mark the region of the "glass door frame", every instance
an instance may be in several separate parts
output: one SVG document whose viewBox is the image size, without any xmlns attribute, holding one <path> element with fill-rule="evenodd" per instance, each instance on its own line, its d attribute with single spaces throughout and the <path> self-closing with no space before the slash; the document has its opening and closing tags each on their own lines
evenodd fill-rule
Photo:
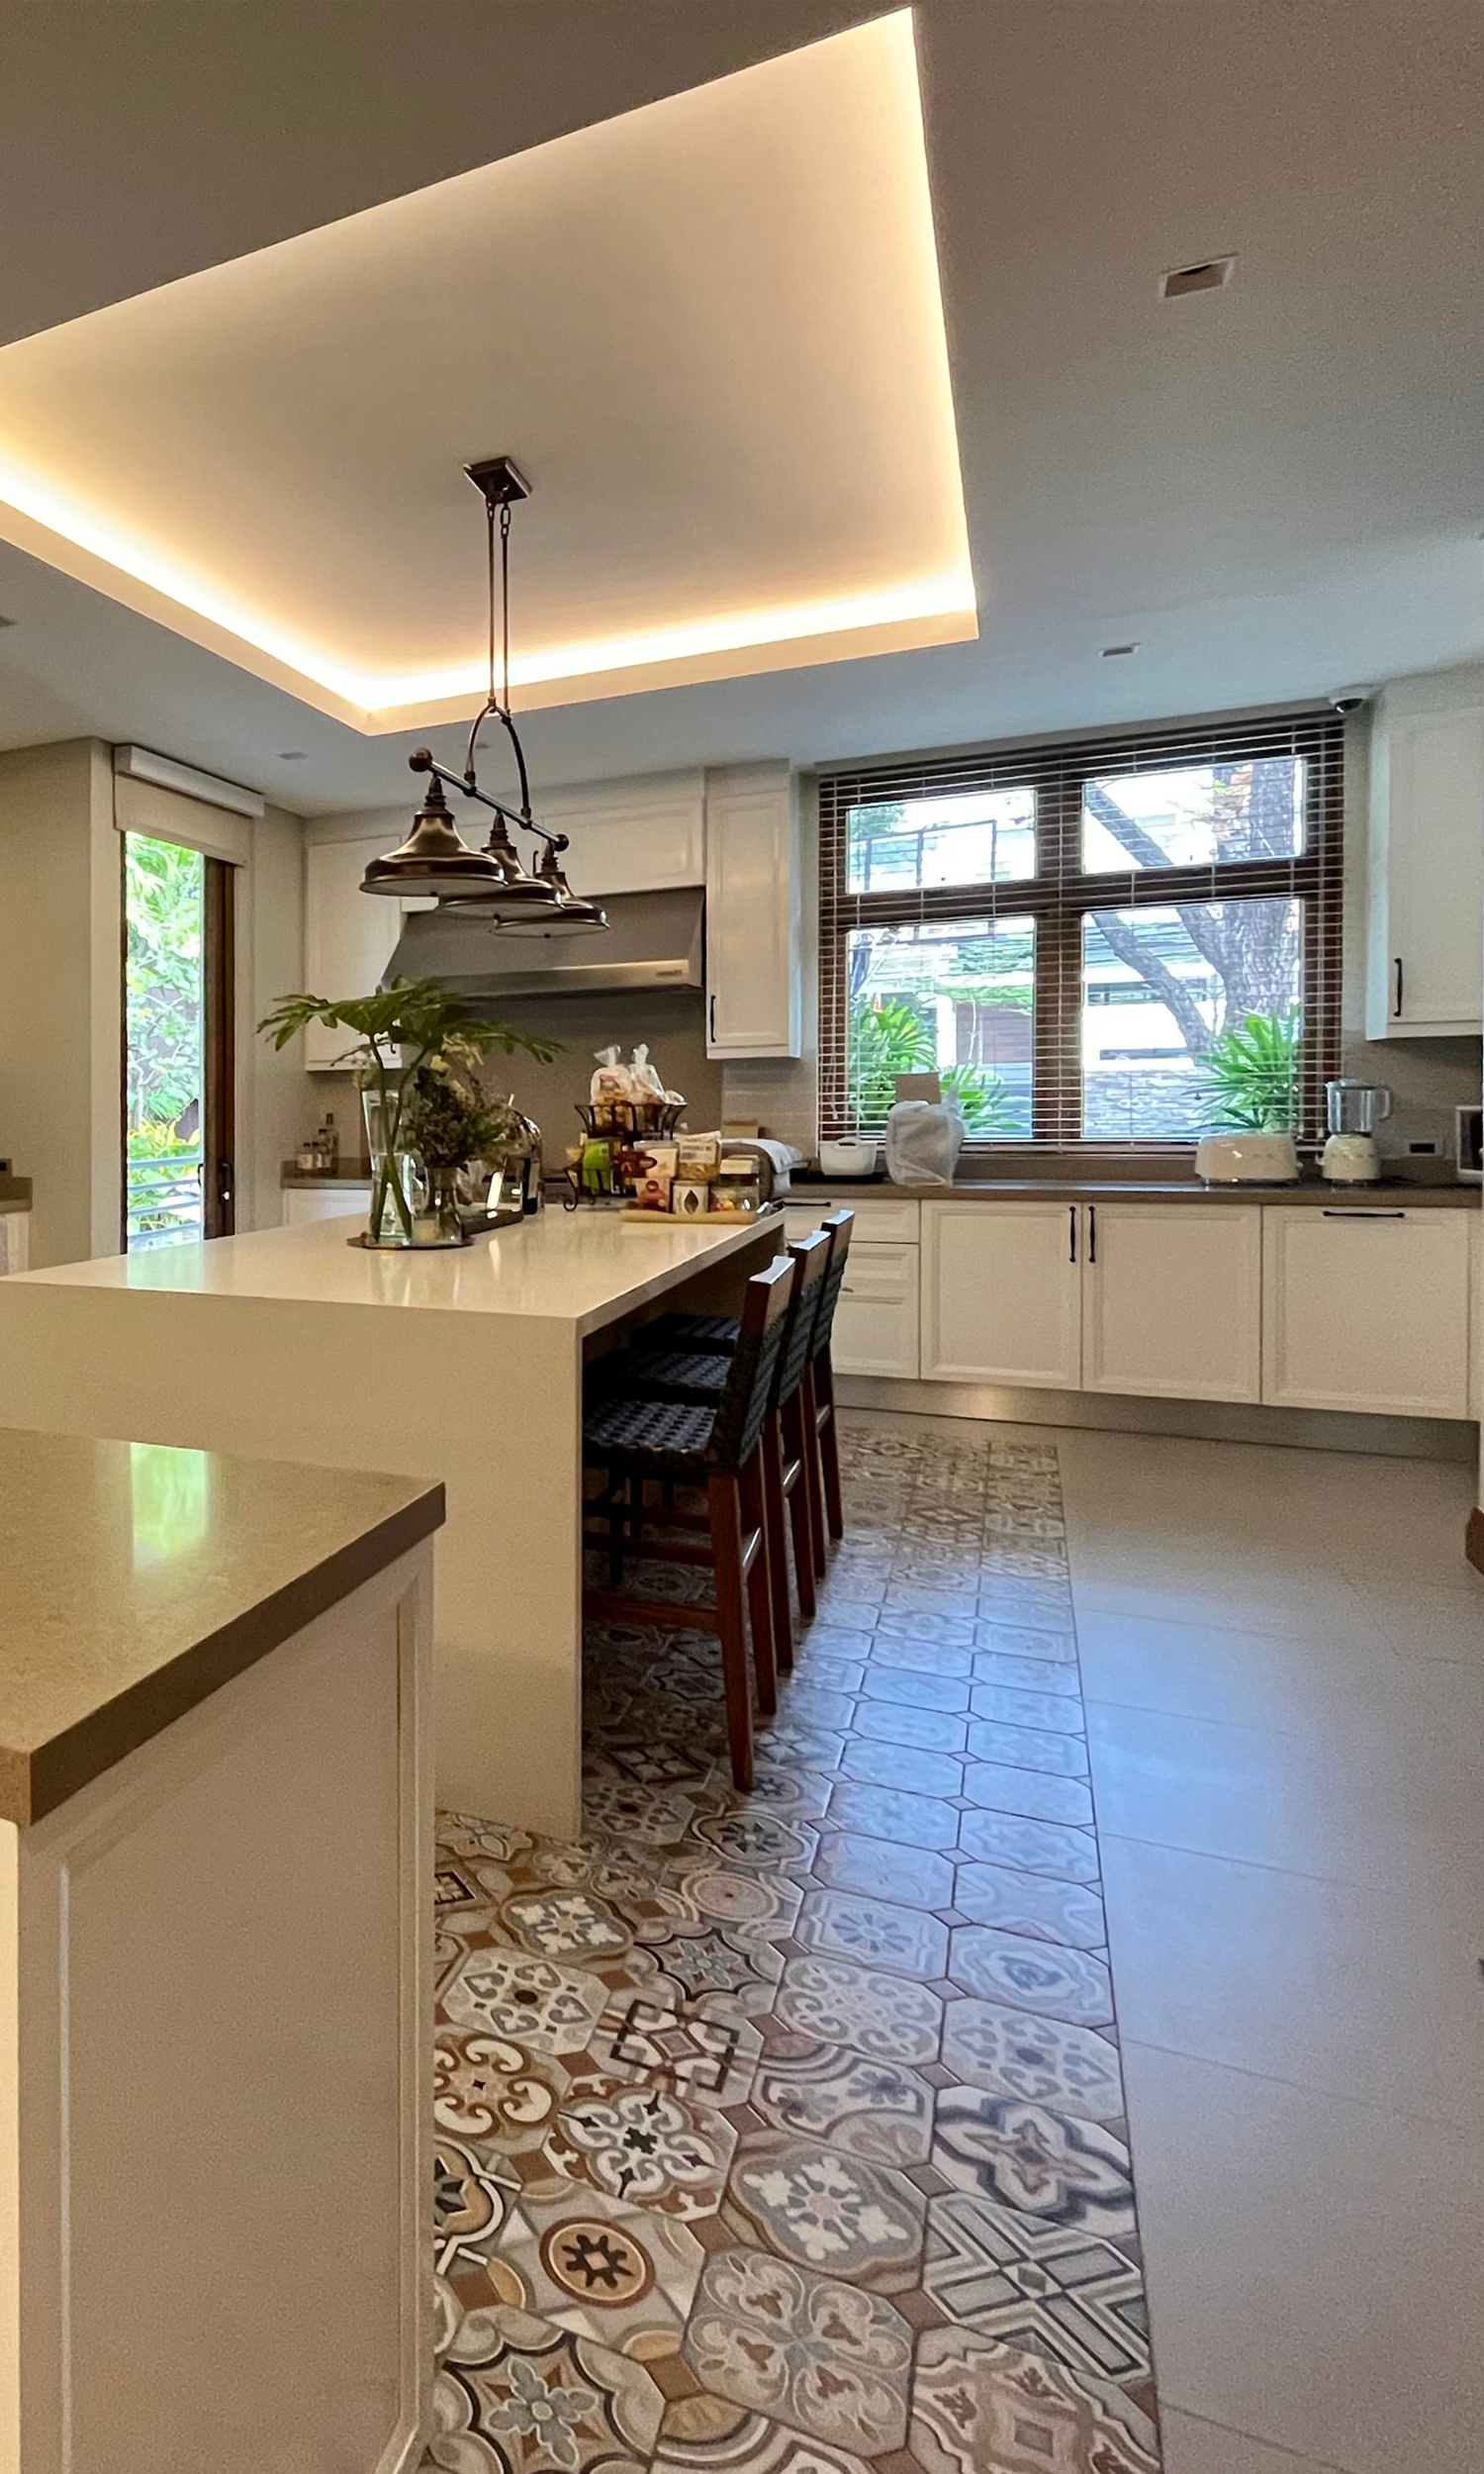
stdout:
<svg viewBox="0 0 1484 2474">
<path fill-rule="evenodd" d="M 234 867 L 229 862 L 203 853 L 202 1032 L 202 1235 L 209 1240 L 235 1232 L 235 1004 Z M 128 985 L 129 928 L 128 830 L 119 831 L 120 937 L 119 1193 L 119 1251 L 129 1254 L 129 1017 Z M 167 842 L 172 837 L 162 834 L 143 837 Z"/>
</svg>

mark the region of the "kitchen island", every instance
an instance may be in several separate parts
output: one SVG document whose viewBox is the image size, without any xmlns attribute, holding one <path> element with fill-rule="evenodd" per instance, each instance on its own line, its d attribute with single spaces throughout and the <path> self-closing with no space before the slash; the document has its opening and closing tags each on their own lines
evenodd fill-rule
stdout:
<svg viewBox="0 0 1484 2474">
<path fill-rule="evenodd" d="M 718 1304 L 778 1250 L 783 1221 L 652 1225 L 587 1209 L 545 1212 L 456 1252 L 368 1252 L 347 1242 L 358 1223 L 341 1219 L 34 1272 L 0 1283 L 0 1424 L 145 1440 L 342 1469 L 384 1469 L 445 1484 L 448 1518 L 436 1554 L 435 1677 L 438 1798 L 447 1807 L 568 1838 L 580 1832 L 581 1707 L 581 1409 L 584 1361 L 648 1310 Z"/>
<path fill-rule="evenodd" d="M 333 2465 L 348 2474 L 399 2474 L 420 2457 L 430 2382 L 431 1785 L 428 1723 L 432 1533 L 442 1514 L 437 1486 L 357 1473 L 258 1465 L 194 1450 L 17 1431 L 0 1433 L 0 2465 L 16 2474 L 287 2474 Z"/>
</svg>

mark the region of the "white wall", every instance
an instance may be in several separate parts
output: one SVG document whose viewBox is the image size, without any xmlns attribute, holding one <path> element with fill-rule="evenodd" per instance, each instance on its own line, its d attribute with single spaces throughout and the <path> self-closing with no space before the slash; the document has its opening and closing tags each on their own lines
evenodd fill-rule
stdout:
<svg viewBox="0 0 1484 2474">
<path fill-rule="evenodd" d="M 0 754 L 0 1149 L 34 1185 L 30 1258 L 38 1268 L 120 1250 L 121 1062 L 121 852 L 115 821 L 111 750 L 100 741 L 79 740 Z M 303 967 L 302 821 L 271 809 L 260 820 L 237 826 L 244 861 L 235 872 L 237 1228 L 277 1225 L 281 1217 L 280 1167 L 323 1113 L 322 1096 L 290 1048 L 280 1057 L 257 1035 L 256 1024 L 277 998 L 299 989 Z"/>
<path fill-rule="evenodd" d="M 120 1216 L 120 859 L 112 821 L 112 758 L 101 742 L 82 739 L 0 755 L 0 1149 L 14 1159 L 17 1173 L 35 1180 L 30 1259 L 43 1267 L 118 1251 Z"/>
</svg>

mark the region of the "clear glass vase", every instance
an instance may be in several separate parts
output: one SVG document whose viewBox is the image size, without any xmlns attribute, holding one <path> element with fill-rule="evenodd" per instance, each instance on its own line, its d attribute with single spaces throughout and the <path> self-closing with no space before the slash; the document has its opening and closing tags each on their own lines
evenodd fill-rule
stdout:
<svg viewBox="0 0 1484 2474">
<path fill-rule="evenodd" d="M 414 1153 L 395 1144 L 404 1076 L 393 1072 L 381 1084 L 364 1087 L 362 1098 L 368 1153 L 372 1168 L 372 1196 L 367 1228 L 367 1243 L 379 1247 L 410 1247 L 414 1242 L 415 1225 L 420 1194 L 420 1173 Z"/>
</svg>

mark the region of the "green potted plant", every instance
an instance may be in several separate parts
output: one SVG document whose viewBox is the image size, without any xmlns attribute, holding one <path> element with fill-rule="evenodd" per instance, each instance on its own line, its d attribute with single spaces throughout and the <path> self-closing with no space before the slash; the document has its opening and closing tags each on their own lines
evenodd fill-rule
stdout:
<svg viewBox="0 0 1484 2474">
<path fill-rule="evenodd" d="M 451 1193 L 457 1171 L 498 1139 L 499 1122 L 478 1085 L 477 1067 L 490 1052 L 522 1053 L 545 1063 L 558 1053 L 558 1045 L 497 1022 L 465 1018 L 462 999 L 438 981 L 395 982 L 367 997 L 334 1000 L 305 993 L 282 998 L 257 1026 L 280 1049 L 313 1021 L 349 1034 L 343 1061 L 360 1086 L 374 1178 L 366 1243 L 375 1246 L 411 1246 L 415 1241 L 418 1140 L 432 1147 L 421 1154 L 428 1187 Z M 448 1234 L 437 1242 L 462 1243 L 462 1235 Z"/>
</svg>

